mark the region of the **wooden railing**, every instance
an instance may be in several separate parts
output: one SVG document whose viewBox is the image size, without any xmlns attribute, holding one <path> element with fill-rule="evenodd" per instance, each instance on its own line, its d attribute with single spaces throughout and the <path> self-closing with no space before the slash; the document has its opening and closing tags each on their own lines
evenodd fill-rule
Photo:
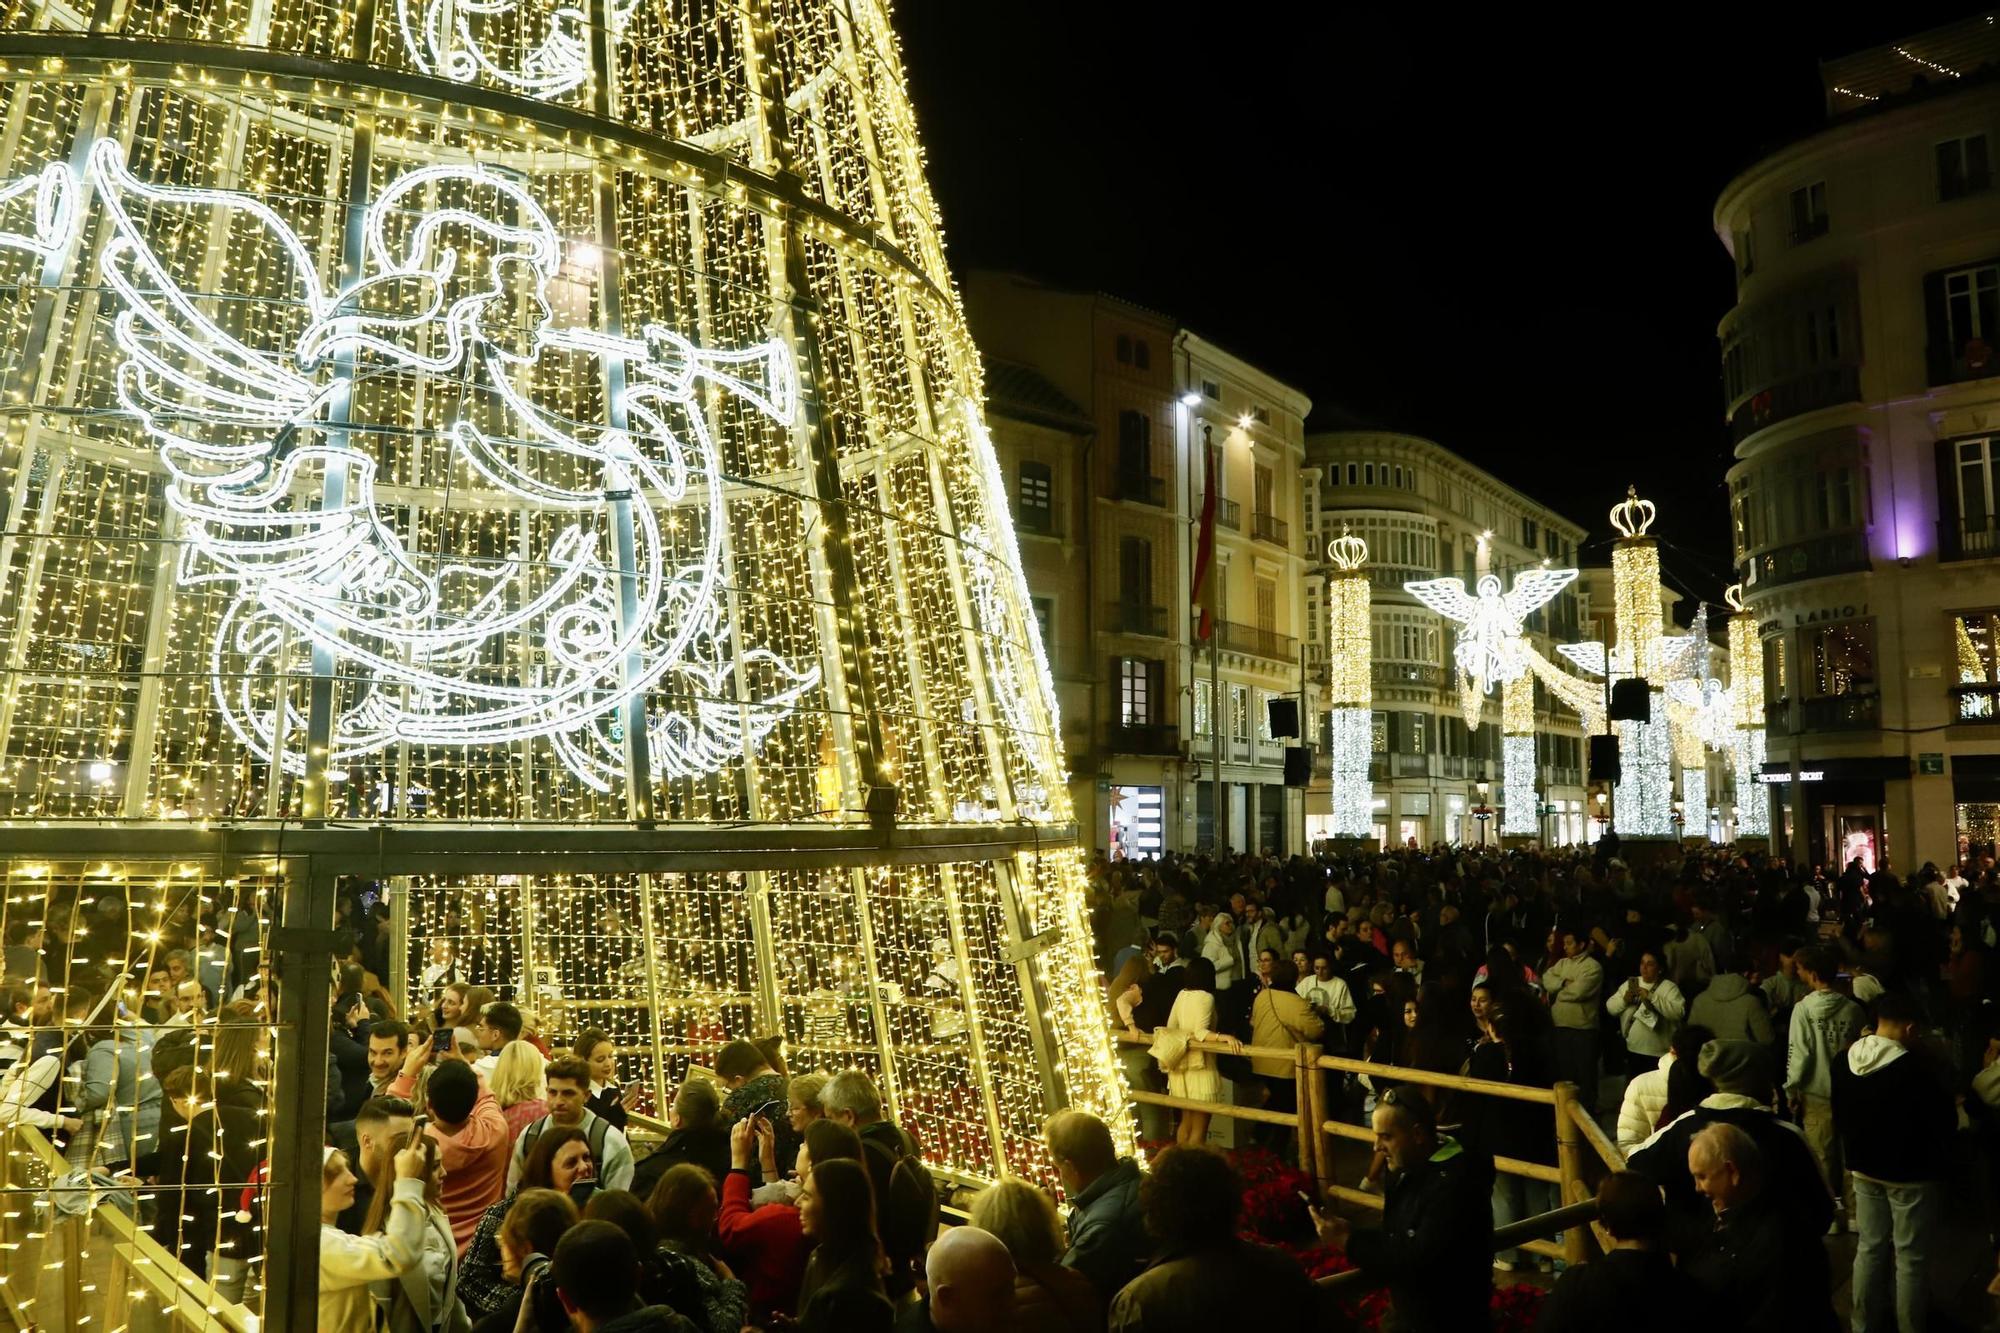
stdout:
<svg viewBox="0 0 2000 1333">
<path fill-rule="evenodd" d="M 260 1321 L 246 1306 L 224 1300 L 207 1282 L 184 1266 L 123 1209 L 102 1202 L 83 1215 L 57 1215 L 49 1204 L 49 1185 L 68 1169 L 62 1156 L 39 1130 L 25 1125 L 0 1126 L 0 1312 L 21 1329 L 148 1327 L 171 1333 L 256 1333 Z M 151 1193 L 135 1183 L 130 1191 L 135 1198 Z"/>
<path fill-rule="evenodd" d="M 1496 1230 L 1496 1250 L 1519 1249 L 1574 1264 L 1588 1261 L 1590 1251 L 1585 1228 L 1597 1225 L 1586 1148 L 1607 1172 L 1624 1169 L 1624 1155 L 1598 1125 L 1570 1082 L 1543 1087 L 1506 1083 L 1324 1054 L 1317 1044 L 1276 1047 L 1240 1045 L 1226 1039 L 1189 1042 L 1190 1050 L 1286 1062 L 1294 1071 L 1297 1112 L 1289 1113 L 1225 1102 L 1199 1101 L 1136 1088 L 1129 1094 L 1136 1103 L 1238 1120 L 1291 1127 L 1298 1135 L 1300 1168 L 1316 1179 L 1322 1196 L 1378 1210 L 1384 1206 L 1384 1196 L 1339 1184 L 1333 1173 L 1333 1140 L 1346 1139 L 1374 1145 L 1372 1129 L 1328 1117 L 1324 1074 L 1362 1074 L 1385 1081 L 1435 1087 L 1459 1094 L 1531 1103 L 1550 1107 L 1556 1166 L 1497 1155 L 1495 1172 L 1558 1186 L 1557 1209 Z M 1150 1046 L 1152 1034 L 1117 1032 L 1117 1039 L 1126 1045 Z M 1597 1235 L 1600 1246 L 1608 1246 L 1608 1236 Z M 1560 1234 L 1560 1243 L 1545 1238 Z"/>
</svg>

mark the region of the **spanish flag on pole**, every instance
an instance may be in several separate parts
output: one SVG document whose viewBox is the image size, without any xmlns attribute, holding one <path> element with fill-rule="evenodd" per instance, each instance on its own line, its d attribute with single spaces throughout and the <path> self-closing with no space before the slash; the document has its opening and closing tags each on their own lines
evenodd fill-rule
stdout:
<svg viewBox="0 0 2000 1333">
<path fill-rule="evenodd" d="M 1210 428 L 1205 423 L 1202 429 L 1204 486 L 1192 580 L 1192 605 L 1196 623 L 1195 639 L 1206 642 L 1213 634 L 1212 601 L 1209 586 L 1214 557 L 1217 504 L 1216 463 Z"/>
</svg>

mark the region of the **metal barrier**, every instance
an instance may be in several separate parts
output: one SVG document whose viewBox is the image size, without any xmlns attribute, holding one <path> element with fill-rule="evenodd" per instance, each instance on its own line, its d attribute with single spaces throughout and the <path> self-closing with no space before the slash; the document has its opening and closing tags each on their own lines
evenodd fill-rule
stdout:
<svg viewBox="0 0 2000 1333">
<path fill-rule="evenodd" d="M 1543 1105 L 1551 1108 L 1556 1166 L 1501 1156 L 1494 1159 L 1495 1171 L 1558 1186 L 1558 1208 L 1495 1232 L 1523 1238 L 1495 1249 L 1519 1249 L 1574 1264 L 1588 1261 L 1587 1226 L 1595 1227 L 1594 1203 L 1588 1215 L 1575 1211 L 1591 1199 L 1584 1149 L 1589 1148 L 1607 1170 L 1623 1170 L 1624 1156 L 1578 1099 L 1575 1085 L 1563 1082 L 1547 1088 L 1504 1083 L 1324 1054 L 1316 1043 L 1281 1048 L 1241 1045 L 1225 1040 L 1189 1041 L 1190 1050 L 1287 1061 L 1294 1068 L 1297 1112 L 1287 1113 L 1231 1103 L 1199 1101 L 1136 1088 L 1129 1093 L 1136 1103 L 1292 1128 L 1298 1134 L 1300 1168 L 1317 1180 L 1322 1196 L 1380 1210 L 1384 1196 L 1338 1184 L 1332 1172 L 1332 1140 L 1343 1139 L 1373 1144 L 1373 1130 L 1330 1118 L 1325 1103 L 1324 1073 L 1352 1073 L 1468 1094 Z M 1150 1046 L 1153 1034 L 1118 1031 L 1115 1038 L 1125 1045 Z M 1541 1238 L 1560 1232 L 1560 1244 Z M 1609 1243 L 1600 1232 L 1600 1246 Z"/>
<path fill-rule="evenodd" d="M 39 1130 L 23 1124 L 0 1127 L 0 1309 L 18 1329 L 128 1328 L 159 1333 L 259 1333 L 259 1319 L 244 1306 L 222 1299 L 206 1281 L 189 1271 L 122 1208 L 99 1200 L 85 1215 L 57 1215 L 49 1202 L 49 1186 L 68 1169 L 62 1156 Z M 131 1195 L 142 1198 L 146 1191 L 135 1183 Z"/>
</svg>

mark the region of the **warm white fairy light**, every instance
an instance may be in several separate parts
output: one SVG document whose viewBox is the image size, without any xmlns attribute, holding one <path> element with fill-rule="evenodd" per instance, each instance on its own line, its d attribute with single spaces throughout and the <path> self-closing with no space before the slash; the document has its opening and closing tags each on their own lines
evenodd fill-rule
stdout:
<svg viewBox="0 0 2000 1333">
<path fill-rule="evenodd" d="M 153 33 L 346 65 L 353 79 L 295 91 L 141 60 L 106 89 L 96 70 L 18 67 L 5 93 L 19 129 L 0 149 L 0 302 L 18 364 L 11 448 L 0 455 L 8 591 L 0 615 L 0 818 L 160 821 L 179 833 L 299 818 L 316 643 L 334 644 L 332 709 L 319 699 L 331 820 L 481 822 L 515 828 L 525 852 L 542 824 L 626 827 L 635 793 L 648 787 L 666 847 L 680 826 L 863 822 L 872 782 L 894 783 L 906 823 L 1071 818 L 1052 692 L 975 405 L 985 394 L 945 258 L 891 26 L 881 3 L 810 0 L 765 12 L 658 0 L 604 44 L 570 12 L 456 4 L 427 40 L 422 0 L 400 12 L 166 2 L 119 36 L 140 47 Z M 997 861 L 819 870 L 778 855 L 751 871 L 649 876 L 465 875 L 388 884 L 409 920 L 408 992 L 421 1001 L 434 948 L 467 979 L 514 991 L 553 1042 L 602 1025 L 619 1049 L 620 1072 L 666 1093 L 728 1037 L 783 1029 L 794 1069 L 868 1068 L 936 1166 L 972 1178 L 1016 1173 L 1052 1182 L 1039 1125 L 1060 1104 L 1103 1113 L 1126 1151 L 1132 1134 L 1089 940 L 1081 854 L 1047 840 Z M 561 684 L 632 645 L 610 596 L 606 507 L 629 490 L 642 625 L 630 712 Z M 597 98 L 633 137 L 616 145 L 518 104 L 504 112 L 370 87 L 377 63 L 549 99 Z M 16 866 L 0 924 L 97 892 L 96 866 L 53 859 Z M 136 887 L 119 926 L 163 951 L 186 926 Z M 619 729 L 642 712 L 655 771 L 635 772 Z M 100 1292 L 92 1323 L 131 1324 L 122 1292 Z M 529 709 L 554 707 L 588 723 L 537 731 Z M 202 866 L 157 875 L 217 899 Z M 674 668 L 635 689 L 684 629 L 692 625 Z M 249 1304 L 260 1309 L 262 1242 L 251 1241 Z M 591 86 L 601 53 L 611 55 L 616 88 Z M 254 940 L 271 915 L 256 889 Z"/>
<path fill-rule="evenodd" d="M 1330 569 L 1326 579 L 1328 610 L 1328 701 L 1331 709 L 1330 770 L 1332 827 L 1335 836 L 1359 838 L 1371 835 L 1374 817 L 1369 767 L 1372 757 L 1372 594 L 1365 567 L 1368 556 L 1367 543 L 1343 524 L 1341 536 L 1328 543 Z"/>
<path fill-rule="evenodd" d="M 1476 593 L 1469 596 L 1463 580 L 1455 577 L 1406 582 L 1402 588 L 1445 619 L 1457 625 L 1454 659 L 1460 671 L 1476 680 L 1487 694 L 1497 685 L 1520 677 L 1529 667 L 1519 648 L 1525 618 L 1547 603 L 1578 577 L 1577 569 L 1536 569 L 1522 570 L 1504 592 L 1501 579 L 1488 573 L 1478 580 Z"/>
<path fill-rule="evenodd" d="M 1769 837 L 1769 795 L 1761 781 L 1766 754 L 1766 726 L 1762 647 L 1753 615 L 1744 608 L 1740 583 L 1725 590 L 1725 600 L 1732 612 L 1727 621 L 1730 675 L 1729 706 L 1733 734 L 1732 749 L 1736 794 L 1735 831 L 1739 837 Z"/>
<path fill-rule="evenodd" d="M 1616 724 L 1621 743 L 1621 776 L 1614 794 L 1614 827 L 1621 836 L 1670 837 L 1674 832 L 1672 817 L 1672 731 L 1660 679 L 1663 619 L 1659 596 L 1659 564 L 1657 546 L 1647 533 L 1656 515 L 1655 506 L 1628 487 L 1628 498 L 1611 510 L 1611 521 L 1622 536 L 1613 549 L 1614 615 L 1617 638 L 1608 666 L 1615 679 L 1637 677 L 1647 681 L 1652 697 L 1651 722 L 1622 721 Z"/>
</svg>

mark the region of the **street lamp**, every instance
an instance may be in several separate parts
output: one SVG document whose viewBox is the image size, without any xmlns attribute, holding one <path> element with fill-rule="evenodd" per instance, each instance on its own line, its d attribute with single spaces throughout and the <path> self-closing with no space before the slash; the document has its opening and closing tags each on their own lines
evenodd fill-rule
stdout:
<svg viewBox="0 0 2000 1333">
<path fill-rule="evenodd" d="M 1477 803 L 1471 812 L 1479 825 L 1479 846 L 1485 846 L 1486 829 L 1488 822 L 1493 818 L 1494 812 L 1489 803 L 1490 783 L 1482 780 L 1474 783 Z"/>
<path fill-rule="evenodd" d="M 1178 401 L 1182 407 L 1192 409 L 1200 405 L 1201 395 L 1191 390 L 1181 394 Z"/>
</svg>

